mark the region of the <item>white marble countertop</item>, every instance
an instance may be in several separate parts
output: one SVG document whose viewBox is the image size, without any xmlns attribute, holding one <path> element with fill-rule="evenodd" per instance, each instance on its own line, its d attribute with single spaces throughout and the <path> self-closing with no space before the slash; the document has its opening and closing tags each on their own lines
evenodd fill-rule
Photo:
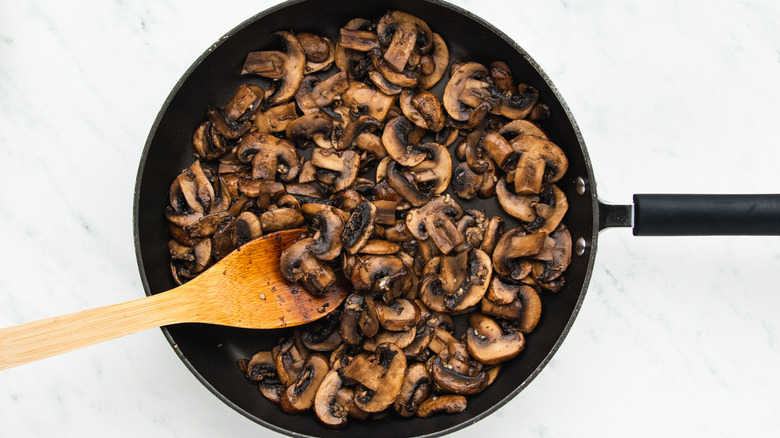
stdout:
<svg viewBox="0 0 780 438">
<path fill-rule="evenodd" d="M 149 130 L 165 97 L 190 64 L 225 32 L 275 1 L 10 1 L 0 1 L 0 205 L 0 327 L 143 296 L 133 248 L 132 199 L 138 161 Z M 780 267 L 780 237 L 635 238 L 625 229 L 602 232 L 593 280 L 578 318 L 557 356 L 524 392 L 490 417 L 454 435 L 464 437 L 512 430 L 515 437 L 775 436 L 780 428 L 780 293 L 774 275 Z M 603 200 L 628 204 L 633 193 L 780 193 L 780 3 L 773 1 L 604 1 L 590 0 L 495 2 L 456 0 L 459 4 L 496 25 L 526 49 L 546 71 L 569 104 L 587 142 Z M 219 401 L 188 372 L 156 329 L 0 373 L 0 436 L 134 436 L 239 437 L 279 436 L 241 416 Z"/>
</svg>

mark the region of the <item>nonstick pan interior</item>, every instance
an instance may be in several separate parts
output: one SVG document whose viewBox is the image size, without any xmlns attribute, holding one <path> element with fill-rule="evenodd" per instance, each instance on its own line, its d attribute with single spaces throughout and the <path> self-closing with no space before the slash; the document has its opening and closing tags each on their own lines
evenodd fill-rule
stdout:
<svg viewBox="0 0 780 438">
<path fill-rule="evenodd" d="M 543 293 L 543 317 L 533 333 L 528 336 L 525 350 L 519 357 L 505 364 L 497 382 L 482 393 L 469 398 L 469 408 L 461 414 L 436 416 L 429 419 L 405 419 L 392 415 L 382 420 L 365 422 L 352 421 L 344 431 L 332 431 L 322 426 L 311 413 L 298 416 L 286 415 L 276 406 L 262 397 L 256 387 L 243 378 L 236 365 L 237 359 L 250 357 L 257 351 L 271 348 L 286 332 L 250 330 L 192 324 L 163 328 L 164 333 L 188 368 L 219 398 L 245 416 L 272 429 L 292 435 L 333 436 L 367 436 L 380 431 L 383 436 L 439 435 L 470 424 L 494 411 L 525 387 L 549 360 L 568 330 L 582 302 L 593 264 L 598 228 L 597 201 L 590 164 L 585 147 L 573 118 L 547 77 L 522 49 L 493 27 L 463 10 L 443 3 L 416 0 L 360 2 L 344 0 L 289 2 L 259 14 L 240 25 L 204 53 L 185 74 L 166 100 L 152 128 L 140 163 L 135 196 L 134 215 L 136 250 L 142 280 L 147 294 L 153 294 L 175 287 L 168 267 L 167 234 L 164 210 L 168 202 L 167 191 L 175 177 L 194 161 L 191 143 L 192 133 L 205 118 L 206 107 L 224 104 L 240 84 L 248 82 L 268 86 L 264 79 L 239 75 L 245 55 L 253 50 L 278 49 L 278 43 L 270 34 L 277 30 L 308 31 L 336 39 L 339 28 L 352 18 L 377 19 L 389 9 L 400 9 L 421 17 L 448 42 L 452 60 L 470 60 L 487 64 L 498 59 L 508 63 L 516 80 L 526 82 L 540 90 L 540 100 L 550 106 L 551 116 L 541 124 L 552 140 L 563 148 L 570 160 L 570 169 L 558 186 L 566 193 L 570 206 L 565 222 L 576 242 L 580 237 L 585 244 L 583 255 L 575 255 L 566 275 L 567 286 L 557 294 Z M 462 203 L 467 208 L 480 208 L 491 214 L 502 213 L 495 200 Z M 440 90 L 448 79 L 446 75 L 434 91 Z"/>
</svg>

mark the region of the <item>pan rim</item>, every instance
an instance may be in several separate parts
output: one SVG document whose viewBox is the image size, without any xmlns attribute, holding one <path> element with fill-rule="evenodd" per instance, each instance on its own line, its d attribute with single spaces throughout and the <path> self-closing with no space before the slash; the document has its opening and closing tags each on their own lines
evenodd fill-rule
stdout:
<svg viewBox="0 0 780 438">
<path fill-rule="evenodd" d="M 577 301 L 564 328 L 554 344 L 533 372 L 516 388 L 490 407 L 459 424 L 428 434 L 414 436 L 429 438 L 446 435 L 470 426 L 487 417 L 505 405 L 526 388 L 547 365 L 558 350 L 567 336 L 583 304 L 593 271 L 597 246 L 599 217 L 598 199 L 591 161 L 580 129 L 576 122 L 570 109 L 551 79 L 528 53 L 502 31 L 474 13 L 442 0 L 421 0 L 423 2 L 446 8 L 475 22 L 504 41 L 523 57 L 544 81 L 560 104 L 573 131 L 582 154 L 586 170 L 584 196 L 589 196 L 593 217 L 591 228 L 591 237 L 587 243 L 584 254 L 578 257 L 587 257 L 587 266 Z M 162 104 L 151 127 L 139 160 L 133 196 L 133 235 L 136 258 L 144 294 L 148 296 L 160 291 L 152 292 L 145 270 L 141 250 L 139 213 L 142 181 L 150 148 L 163 117 L 182 86 L 192 74 L 214 50 L 237 33 L 258 20 L 294 5 L 311 1 L 312 0 L 287 0 L 253 15 L 228 31 L 206 49 L 188 68 L 178 80 Z M 311 436 L 283 428 L 268 422 L 250 413 L 229 399 L 215 388 L 192 364 L 177 346 L 176 342 L 167 327 L 160 327 L 163 334 L 177 355 L 187 368 L 211 393 L 228 406 L 248 419 L 269 429 L 288 436 L 304 438 Z"/>
</svg>

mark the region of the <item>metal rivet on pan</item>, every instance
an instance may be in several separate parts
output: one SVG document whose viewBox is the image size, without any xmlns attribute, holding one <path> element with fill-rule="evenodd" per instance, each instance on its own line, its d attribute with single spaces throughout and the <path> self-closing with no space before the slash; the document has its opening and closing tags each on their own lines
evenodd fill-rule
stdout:
<svg viewBox="0 0 780 438">
<path fill-rule="evenodd" d="M 586 191 L 586 184 L 583 178 L 581 177 L 577 177 L 575 181 L 575 186 L 576 192 L 580 195 L 584 195 Z"/>
<path fill-rule="evenodd" d="M 575 245 L 575 252 L 577 256 L 581 256 L 584 254 L 587 247 L 587 243 L 585 239 L 581 237 L 576 240 Z"/>
</svg>

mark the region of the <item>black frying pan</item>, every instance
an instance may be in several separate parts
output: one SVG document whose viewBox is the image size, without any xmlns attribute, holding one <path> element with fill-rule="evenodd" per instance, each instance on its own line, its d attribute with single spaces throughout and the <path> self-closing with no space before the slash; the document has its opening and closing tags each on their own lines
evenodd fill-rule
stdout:
<svg viewBox="0 0 780 438">
<path fill-rule="evenodd" d="M 216 396 L 247 417 L 274 430 L 296 436 L 370 436 L 380 429 L 383 436 L 431 436 L 444 434 L 466 426 L 492 413 L 522 390 L 541 371 L 563 341 L 583 301 L 594 263 L 598 232 L 607 227 L 633 225 L 635 235 L 728 234 L 780 234 L 780 196 L 700 196 L 636 195 L 634 205 L 605 205 L 598 200 L 588 153 L 575 121 L 553 85 L 535 62 L 518 46 L 493 26 L 461 9 L 438 1 L 402 0 L 380 0 L 369 2 L 342 0 L 306 0 L 288 2 L 264 12 L 238 26 L 207 51 L 188 70 L 166 100 L 152 128 L 141 159 L 135 193 L 134 218 L 136 251 L 141 276 L 147 295 L 173 288 L 174 284 L 168 269 L 167 234 L 163 211 L 168 202 L 167 191 L 175 176 L 192 162 L 191 133 L 204 119 L 207 106 L 224 104 L 240 84 L 249 81 L 267 86 L 263 79 L 243 77 L 239 74 L 247 52 L 279 46 L 269 35 L 276 30 L 306 31 L 336 37 L 341 26 L 354 17 L 376 19 L 389 9 L 401 9 L 421 17 L 448 42 L 452 59 L 472 60 L 486 64 L 499 59 L 508 63 L 516 79 L 538 88 L 541 100 L 550 106 L 552 116 L 542 122 L 542 128 L 565 150 L 571 164 L 568 173 L 558 185 L 566 193 L 570 206 L 565 222 L 576 244 L 576 253 L 566 274 L 567 286 L 557 294 L 543 294 L 543 315 L 538 328 L 529 336 L 525 352 L 502 367 L 500 383 L 469 399 L 469 408 L 461 414 L 436 416 L 429 419 L 402 419 L 394 415 L 377 422 L 351 421 L 346 430 L 335 432 L 320 425 L 312 414 L 297 416 L 284 415 L 278 407 L 264 399 L 239 373 L 236 362 L 260 350 L 271 348 L 284 333 L 277 331 L 257 331 L 193 324 L 168 327 L 162 330 L 183 362 Z M 467 208 L 480 208 L 492 214 L 501 214 L 495 200 L 465 202 Z M 434 91 L 439 91 L 447 76 Z"/>
</svg>

